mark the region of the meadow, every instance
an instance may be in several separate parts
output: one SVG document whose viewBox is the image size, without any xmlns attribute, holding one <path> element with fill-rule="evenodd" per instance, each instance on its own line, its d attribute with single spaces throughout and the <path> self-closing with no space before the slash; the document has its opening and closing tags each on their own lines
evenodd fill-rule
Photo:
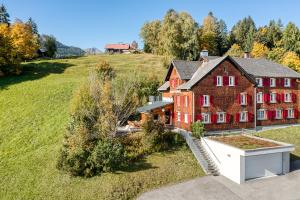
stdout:
<svg viewBox="0 0 300 200">
<path fill-rule="evenodd" d="M 125 78 L 133 73 L 150 76 L 155 75 L 162 80 L 167 70 L 162 67 L 161 57 L 148 54 L 139 54 L 135 55 L 100 55 L 58 60 L 43 60 L 24 63 L 24 72 L 21 76 L 0 77 L 0 199 L 112 199 L 132 199 L 142 192 L 164 185 L 174 183 L 204 175 L 190 151 L 186 148 L 181 148 L 173 151 L 151 154 L 127 169 L 113 173 L 107 173 L 92 178 L 72 177 L 56 168 L 56 164 L 69 116 L 69 103 L 73 93 L 85 80 L 90 70 L 102 59 L 107 60 L 115 68 L 117 76 Z"/>
</svg>

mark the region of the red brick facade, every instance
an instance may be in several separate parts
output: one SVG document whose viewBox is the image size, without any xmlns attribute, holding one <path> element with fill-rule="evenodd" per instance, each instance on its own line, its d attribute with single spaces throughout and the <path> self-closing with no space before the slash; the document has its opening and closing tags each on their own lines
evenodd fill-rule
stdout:
<svg viewBox="0 0 300 200">
<path fill-rule="evenodd" d="M 230 60 L 224 60 L 216 67 L 204 77 L 189 90 L 177 90 L 176 87 L 186 82 L 186 80 L 181 80 L 175 68 L 173 68 L 169 78 L 170 86 L 170 90 L 162 94 L 165 97 L 173 97 L 174 104 L 173 121 L 173 125 L 190 131 L 190 125 L 195 121 L 200 120 L 205 121 L 203 118 L 206 113 L 209 117 L 208 123 L 205 123 L 205 129 L 209 131 L 248 128 L 255 128 L 255 126 L 281 124 L 298 123 L 299 95 L 299 84 L 295 79 L 291 79 L 291 87 L 284 87 L 283 82 L 284 78 L 276 78 L 276 87 L 270 87 L 270 77 L 263 77 L 263 87 L 257 87 L 251 79 Z M 262 120 L 255 120 L 257 110 L 265 108 L 266 114 L 266 119 Z M 292 101 L 288 104 L 278 97 L 286 92 L 291 92 Z M 263 92 L 263 103 L 257 103 L 255 110 L 256 93 Z M 270 91 L 281 95 L 276 96 L 277 102 L 271 104 L 269 95 Z M 275 119 L 275 110 L 279 108 L 282 109 L 282 119 Z M 294 117 L 290 119 L 287 118 L 287 109 L 293 109 Z M 217 86 L 217 76 L 222 77 L 222 86 Z M 203 97 L 207 95 L 210 97 Z M 224 121 L 219 121 L 223 119 L 224 117 Z M 209 105 L 204 105 L 206 103 Z"/>
</svg>

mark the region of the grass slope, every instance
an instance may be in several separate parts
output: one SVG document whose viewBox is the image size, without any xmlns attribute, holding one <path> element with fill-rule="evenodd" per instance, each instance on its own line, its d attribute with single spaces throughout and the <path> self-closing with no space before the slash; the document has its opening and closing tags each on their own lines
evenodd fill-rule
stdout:
<svg viewBox="0 0 300 200">
<path fill-rule="evenodd" d="M 161 67 L 160 57 L 145 54 L 141 55 L 102 55 L 62 60 L 46 60 L 25 64 L 26 73 L 18 77 L 8 77 L 0 78 L 0 199 L 131 199 L 142 191 L 165 184 L 180 181 L 204 174 L 199 168 L 190 152 L 184 149 L 163 154 L 154 154 L 132 167 L 126 172 L 113 173 L 87 179 L 81 178 L 73 178 L 68 175 L 57 170 L 55 166 L 68 118 L 69 102 L 74 90 L 84 81 L 89 71 L 101 58 L 108 60 L 117 71 L 117 75 L 126 77 L 130 73 L 136 71 L 141 74 L 154 74 L 162 78 L 166 70 Z"/>
<path fill-rule="evenodd" d="M 288 127 L 290 128 L 286 128 L 273 130 L 264 131 L 257 134 L 257 136 L 262 137 L 263 137 L 279 141 L 288 143 L 296 145 L 295 146 L 295 150 L 292 154 L 291 158 L 295 160 L 296 159 L 300 159 L 300 127 Z"/>
</svg>

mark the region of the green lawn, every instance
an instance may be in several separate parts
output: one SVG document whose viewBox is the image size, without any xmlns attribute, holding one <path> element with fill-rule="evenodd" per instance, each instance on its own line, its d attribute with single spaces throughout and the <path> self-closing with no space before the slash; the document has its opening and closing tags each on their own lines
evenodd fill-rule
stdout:
<svg viewBox="0 0 300 200">
<path fill-rule="evenodd" d="M 196 177 L 204 174 L 189 151 L 183 148 L 177 151 L 160 154 L 153 154 L 129 169 L 112 174 L 106 174 L 91 178 L 74 178 L 56 169 L 55 165 L 68 119 L 69 102 L 75 89 L 84 81 L 90 69 L 102 58 L 108 60 L 117 72 L 117 76 L 126 76 L 134 71 L 140 74 L 150 75 L 154 74 L 162 78 L 166 71 L 161 65 L 161 58 L 156 56 L 144 54 L 142 55 L 103 55 L 61 60 L 45 60 L 24 64 L 26 72 L 23 76 L 0 78 L 0 199 L 132 199 L 141 192 L 155 187 Z"/>
<path fill-rule="evenodd" d="M 300 127 L 288 127 L 290 128 L 286 128 L 273 130 L 264 131 L 257 134 L 257 136 L 263 137 L 279 141 L 288 143 L 296 145 L 295 146 L 295 150 L 292 154 L 292 159 L 300 159 Z"/>
</svg>

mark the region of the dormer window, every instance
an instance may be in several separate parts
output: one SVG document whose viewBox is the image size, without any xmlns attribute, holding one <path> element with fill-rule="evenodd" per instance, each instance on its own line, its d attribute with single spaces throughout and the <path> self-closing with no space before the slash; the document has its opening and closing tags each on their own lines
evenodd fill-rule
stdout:
<svg viewBox="0 0 300 200">
<path fill-rule="evenodd" d="M 263 79 L 261 78 L 256 78 L 256 82 L 258 87 L 262 87 L 263 85 Z"/>
<path fill-rule="evenodd" d="M 217 76 L 217 86 L 223 86 L 223 77 L 221 76 Z"/>
</svg>

